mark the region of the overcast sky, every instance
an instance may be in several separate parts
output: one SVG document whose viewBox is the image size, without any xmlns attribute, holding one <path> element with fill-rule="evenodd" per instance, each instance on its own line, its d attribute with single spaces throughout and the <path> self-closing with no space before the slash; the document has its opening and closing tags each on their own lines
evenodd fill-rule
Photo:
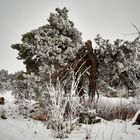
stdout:
<svg viewBox="0 0 140 140">
<path fill-rule="evenodd" d="M 112 40 L 119 38 L 128 39 L 132 39 L 136 36 L 124 36 L 124 34 L 135 32 L 134 28 L 130 25 L 133 23 L 140 29 L 140 0 L 0 0 L 0 69 L 5 69 L 13 73 L 22 69 L 24 69 L 23 63 L 16 59 L 17 55 L 16 50 L 11 49 L 9 45 L 16 43 L 20 43 L 21 35 L 47 23 L 47 21 L 50 12 L 54 12 L 56 7 L 61 7 L 59 8 L 67 7 L 69 10 L 69 18 L 74 22 L 76 27 L 82 32 L 82 36 L 84 40 L 90 39 L 93 40 L 96 36 L 98 34 L 105 38 L 108 38 Z"/>
</svg>

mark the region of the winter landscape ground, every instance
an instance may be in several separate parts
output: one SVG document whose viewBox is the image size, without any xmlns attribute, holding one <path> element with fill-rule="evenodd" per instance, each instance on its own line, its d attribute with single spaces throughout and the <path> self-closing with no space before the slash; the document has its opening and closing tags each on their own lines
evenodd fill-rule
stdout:
<svg viewBox="0 0 140 140">
<path fill-rule="evenodd" d="M 3 108 L 5 110 L 7 119 L 5 120 L 1 119 L 0 122 L 0 140 L 28 140 L 55 140 L 54 136 L 53 138 L 54 132 L 51 130 L 46 128 L 46 125 L 42 122 L 27 118 L 28 119 L 24 119 L 23 116 L 19 115 L 18 109 L 18 105 L 15 105 L 14 100 L 15 100 L 13 96 L 12 97 L 11 92 L 7 92 L 0 95 L 6 99 L 6 102 Z M 132 125 L 136 118 L 139 112 L 138 112 L 132 120 L 128 120 L 124 121 L 120 120 L 107 121 L 103 119 L 102 119 L 101 123 L 99 123 L 91 125 L 86 125 L 84 124 L 78 127 L 70 134 L 68 136 L 67 140 L 86 140 L 87 135 L 88 136 L 90 137 L 87 139 L 94 140 L 139 140 L 140 138 L 140 130 L 137 129 L 140 128 L 140 125 Z M 110 101 L 115 103 L 117 101 Z"/>
</svg>

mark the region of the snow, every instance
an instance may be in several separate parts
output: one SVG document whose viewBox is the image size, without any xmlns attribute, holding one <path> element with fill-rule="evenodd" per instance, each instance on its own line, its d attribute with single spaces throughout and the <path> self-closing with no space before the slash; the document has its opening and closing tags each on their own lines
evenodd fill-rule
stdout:
<svg viewBox="0 0 140 140">
<path fill-rule="evenodd" d="M 68 138 L 65 139 L 69 140 L 85 140 L 86 136 L 90 136 L 89 137 L 90 140 L 140 140 L 140 130 L 137 129 L 140 128 L 140 125 L 132 125 L 132 124 L 135 120 L 137 116 L 140 111 L 135 115 L 135 116 L 132 121 L 124 121 L 118 120 L 110 121 L 106 121 L 102 119 L 101 123 L 99 123 L 92 125 L 84 125 L 80 126 L 74 130 L 71 134 L 68 134 Z M 56 140 L 53 136 L 54 132 L 51 130 L 46 128 L 46 126 L 41 122 L 30 119 L 24 119 L 20 117 L 20 116 L 14 119 L 10 116 L 8 116 L 8 119 L 4 120 L 0 119 L 0 140 Z M 14 98 L 9 91 L 2 95 L 6 98 L 5 110 L 9 109 L 8 106 L 13 104 L 14 102 Z M 11 109 L 15 107 L 16 107 L 16 105 L 12 105 Z"/>
<path fill-rule="evenodd" d="M 99 124 L 95 124 L 90 126 L 88 125 L 84 125 L 78 129 L 74 130 L 69 136 L 70 137 L 66 139 L 69 140 L 83 140 L 86 136 L 87 131 L 91 132 L 90 133 L 91 138 L 99 140 L 105 140 L 109 139 L 116 140 L 139 140 L 140 138 L 140 130 L 137 129 L 138 126 L 132 126 L 130 122 L 129 123 L 125 122 L 121 122 L 117 121 L 119 122 L 103 122 Z M 47 129 L 46 128 L 42 123 L 31 120 L 15 119 L 8 119 L 6 120 L 0 120 L 0 140 L 44 140 L 54 140 L 52 131 Z"/>
<path fill-rule="evenodd" d="M 45 127 L 40 123 L 35 124 L 35 122 L 34 121 L 30 121 L 21 119 L 22 120 L 14 119 L 16 120 L 12 119 L 9 119 L 5 120 L 0 120 L 0 140 L 46 140 L 48 137 L 47 129 L 45 129 Z M 37 134 L 35 133 L 36 131 L 37 133 Z"/>
<path fill-rule="evenodd" d="M 7 103 L 8 100 L 8 103 L 13 103 L 14 101 L 14 97 L 11 93 L 11 91 L 8 91 L 4 93 L 0 93 L 0 96 L 3 96 L 5 99 Z"/>
</svg>

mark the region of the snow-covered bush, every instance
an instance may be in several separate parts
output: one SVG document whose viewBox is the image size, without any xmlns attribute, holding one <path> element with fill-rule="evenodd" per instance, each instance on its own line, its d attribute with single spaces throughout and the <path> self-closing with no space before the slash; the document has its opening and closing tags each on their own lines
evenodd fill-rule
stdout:
<svg viewBox="0 0 140 140">
<path fill-rule="evenodd" d="M 78 124 L 79 114 L 83 107 L 83 103 L 76 92 L 77 87 L 76 84 L 77 84 L 73 78 L 71 88 L 69 92 L 69 93 L 66 94 L 63 87 L 64 85 L 61 84 L 60 81 L 57 82 L 55 88 L 51 83 L 48 87 L 48 94 L 50 95 L 49 99 L 49 103 L 47 102 L 46 102 L 48 109 L 49 119 L 48 123 L 48 127 L 52 128 L 53 130 L 54 137 L 60 138 L 64 138 L 67 137 L 67 133 L 70 133 L 74 128 Z M 74 77 L 73 75 L 72 77 Z"/>
<path fill-rule="evenodd" d="M 20 93 L 16 95 L 18 100 L 22 99 L 22 101 L 26 99 L 31 100 L 33 100 L 39 104 L 42 111 L 42 113 L 46 113 L 47 117 L 47 123 L 48 127 L 52 128 L 54 136 L 56 137 L 63 138 L 67 136 L 67 133 L 70 133 L 79 122 L 79 114 L 82 110 L 86 109 L 85 108 L 82 97 L 80 98 L 77 92 L 77 86 L 79 81 L 75 81 L 75 76 L 73 71 L 71 71 L 70 76 L 70 78 L 66 79 L 67 81 L 63 81 L 63 82 L 58 79 L 56 81 L 55 86 L 52 80 L 40 82 L 40 77 L 34 74 L 35 73 L 28 74 L 24 73 L 20 76 L 20 72 L 18 77 L 19 78 L 15 86 L 19 86 L 16 92 Z M 68 82 L 69 80 L 70 79 L 71 79 L 70 88 L 69 92 L 66 93 L 64 88 Z M 20 90 L 20 88 L 22 89 L 24 88 L 24 91 Z M 26 87 L 19 87 L 21 86 L 25 86 Z M 23 79 L 23 80 L 20 79 L 24 78 Z"/>
<path fill-rule="evenodd" d="M 23 99 L 27 99 L 29 96 L 27 92 L 28 87 L 27 82 L 26 84 L 24 80 L 26 79 L 23 77 L 24 72 L 22 71 L 18 71 L 20 72 L 16 72 L 14 75 L 14 77 L 12 83 L 12 92 L 16 99 L 19 100 Z"/>
<path fill-rule="evenodd" d="M 11 89 L 11 75 L 7 72 L 9 71 L 7 71 L 3 69 L 4 70 L 0 70 L 0 92 L 2 93 Z"/>
</svg>

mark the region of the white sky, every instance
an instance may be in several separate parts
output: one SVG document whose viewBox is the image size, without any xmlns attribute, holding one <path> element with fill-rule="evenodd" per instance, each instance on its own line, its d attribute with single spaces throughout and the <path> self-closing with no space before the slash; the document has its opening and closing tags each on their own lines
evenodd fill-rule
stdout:
<svg viewBox="0 0 140 140">
<path fill-rule="evenodd" d="M 98 34 L 105 38 L 108 38 L 112 40 L 119 38 L 128 39 L 132 39 L 136 36 L 124 36 L 124 34 L 135 32 L 134 28 L 130 25 L 133 23 L 140 29 L 140 0 L 0 0 L 0 69 L 5 69 L 13 73 L 19 70 L 24 69 L 22 62 L 16 59 L 17 55 L 17 51 L 10 48 L 11 44 L 20 43 L 21 35 L 47 23 L 47 20 L 49 16 L 50 12 L 54 12 L 56 7 L 64 8 L 62 7 L 66 6 L 69 10 L 69 18 L 74 21 L 75 25 L 82 33 L 83 39 L 85 40 L 89 39 L 93 40 L 96 36 Z"/>
</svg>

